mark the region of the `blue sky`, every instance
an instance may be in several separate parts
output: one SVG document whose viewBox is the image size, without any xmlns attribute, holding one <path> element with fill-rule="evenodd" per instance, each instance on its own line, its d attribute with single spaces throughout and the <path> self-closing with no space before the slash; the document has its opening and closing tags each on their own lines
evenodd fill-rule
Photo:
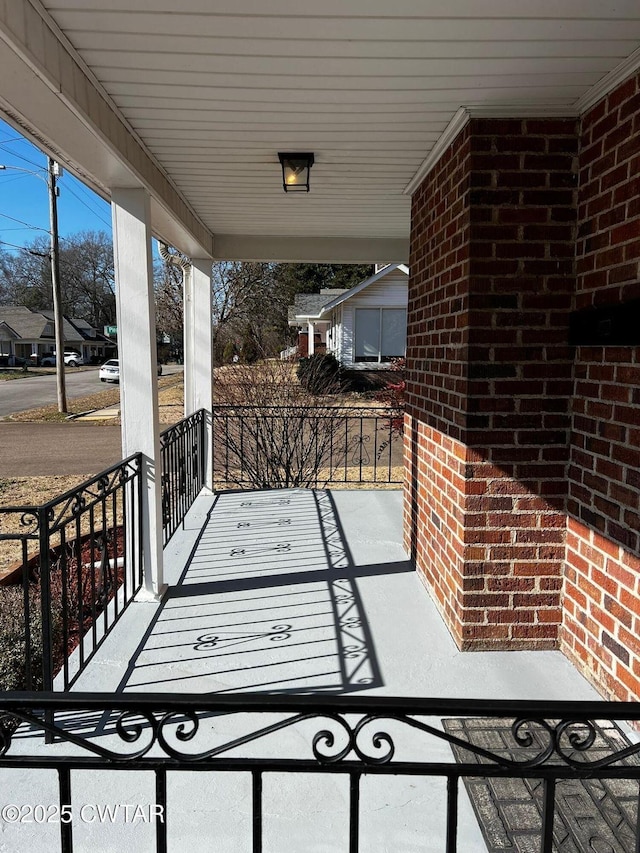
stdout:
<svg viewBox="0 0 640 853">
<path fill-rule="evenodd" d="M 10 252 L 31 242 L 37 237 L 49 237 L 49 206 L 46 179 L 47 157 L 9 125 L 0 120 L 0 164 L 7 166 L 7 170 L 0 170 L 0 248 Z M 111 235 L 111 220 L 110 205 L 66 171 L 59 181 L 60 194 L 58 200 L 59 233 L 61 238 L 83 231 L 103 231 Z M 37 175 L 28 174 L 17 169 L 24 169 Z"/>
</svg>

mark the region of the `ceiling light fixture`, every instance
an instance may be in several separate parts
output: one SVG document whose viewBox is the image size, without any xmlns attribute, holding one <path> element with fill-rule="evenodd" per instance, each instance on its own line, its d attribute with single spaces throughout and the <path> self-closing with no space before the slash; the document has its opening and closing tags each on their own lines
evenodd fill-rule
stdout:
<svg viewBox="0 0 640 853">
<path fill-rule="evenodd" d="M 314 163 L 314 153 L 279 153 L 278 156 L 282 167 L 283 183 L 284 192 L 309 192 L 310 188 L 309 176 L 311 167 Z"/>
</svg>

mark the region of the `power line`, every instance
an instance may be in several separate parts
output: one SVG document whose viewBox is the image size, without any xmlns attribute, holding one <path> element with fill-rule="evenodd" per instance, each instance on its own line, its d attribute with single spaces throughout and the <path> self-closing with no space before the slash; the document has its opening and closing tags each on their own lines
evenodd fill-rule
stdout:
<svg viewBox="0 0 640 853">
<path fill-rule="evenodd" d="M 22 231 L 26 229 L 22 228 L 15 227 L 13 228 L 1 228 L 0 231 L 2 233 L 4 233 L 12 231 Z"/>
<path fill-rule="evenodd" d="M 0 245 L 4 245 L 21 250 L 26 251 L 28 252 L 29 250 L 27 247 L 21 246 L 8 242 L 0 240 Z"/>
<path fill-rule="evenodd" d="M 28 141 L 26 140 L 22 136 L 18 136 L 16 137 L 11 137 L 7 139 L 4 139 L 0 140 L 1 144 L 17 142 L 24 142 Z"/>
<path fill-rule="evenodd" d="M 18 223 L 31 230 L 41 231 L 49 235 L 50 235 L 50 231 L 48 229 L 33 225 L 16 218 L 4 213 L 0 213 L 0 217 L 6 218 L 14 222 Z M 73 244 L 73 239 L 60 236 L 59 240 Z M 0 229 L 0 230 L 4 231 L 11 230 L 24 230 L 22 229 Z"/>
<path fill-rule="evenodd" d="M 79 191 L 89 199 L 92 203 L 96 201 L 101 202 L 110 208 L 110 202 L 105 200 L 94 192 L 88 189 L 83 183 L 76 179 L 75 184 L 75 189 Z M 98 206 L 96 203 L 96 210 L 98 210 Z"/>
<path fill-rule="evenodd" d="M 40 164 L 28 158 L 9 150 L 9 152 L 12 156 L 24 161 L 42 171 L 46 173 L 46 169 Z M 0 142 L 0 147 L 5 147 L 4 143 Z"/>
<path fill-rule="evenodd" d="M 29 229 L 33 230 L 42 231 L 48 234 L 50 233 L 48 229 L 33 225 L 16 218 L 4 213 L 0 212 L 0 216 L 22 225 Z"/>
<path fill-rule="evenodd" d="M 110 229 L 112 227 L 112 223 L 106 220 L 96 209 L 89 206 L 75 191 L 66 180 L 64 186 L 76 199 L 79 202 Z M 45 171 L 43 167 L 26 157 L 10 152 L 14 156 L 39 169 Z M 4 143 L 0 141 L 0 148 L 4 147 Z"/>
<path fill-rule="evenodd" d="M 94 215 L 108 227 L 111 228 L 111 223 L 102 217 L 96 210 L 92 208 L 81 198 L 77 194 L 65 181 L 64 187 L 82 204 Z"/>
</svg>

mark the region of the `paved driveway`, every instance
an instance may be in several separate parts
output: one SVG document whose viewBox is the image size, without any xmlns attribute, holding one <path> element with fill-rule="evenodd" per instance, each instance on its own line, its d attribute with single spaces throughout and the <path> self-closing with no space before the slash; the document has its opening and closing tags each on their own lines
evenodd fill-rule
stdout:
<svg viewBox="0 0 640 853">
<path fill-rule="evenodd" d="M 120 426 L 84 424 L 75 422 L 33 423 L 22 423 L 0 422 L 0 477 L 9 477 L 55 475 L 94 475 L 122 459 Z M 25 380 L 32 383 L 38 380 Z"/>
</svg>

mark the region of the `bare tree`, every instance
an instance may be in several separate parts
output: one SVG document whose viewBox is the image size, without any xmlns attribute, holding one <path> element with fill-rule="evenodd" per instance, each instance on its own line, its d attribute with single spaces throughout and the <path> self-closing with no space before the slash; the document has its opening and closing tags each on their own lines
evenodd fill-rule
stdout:
<svg viewBox="0 0 640 853">
<path fill-rule="evenodd" d="M 182 335 L 184 319 L 183 293 L 183 272 L 179 266 L 165 261 L 158 260 L 154 268 L 156 312 L 156 325 L 159 332 L 167 334 L 174 338 L 180 338 Z"/>
<path fill-rule="evenodd" d="M 112 243 L 105 232 L 82 232 L 64 240 L 60 247 L 60 270 L 63 312 L 66 316 L 83 318 L 97 328 L 113 323 L 115 319 L 115 292 Z M 13 256 L 5 256 L 2 272 L 6 274 L 6 282 L 2 298 L 5 304 L 14 303 L 36 310 L 52 309 L 52 296 L 50 251 L 47 238 L 38 238 Z"/>
</svg>

